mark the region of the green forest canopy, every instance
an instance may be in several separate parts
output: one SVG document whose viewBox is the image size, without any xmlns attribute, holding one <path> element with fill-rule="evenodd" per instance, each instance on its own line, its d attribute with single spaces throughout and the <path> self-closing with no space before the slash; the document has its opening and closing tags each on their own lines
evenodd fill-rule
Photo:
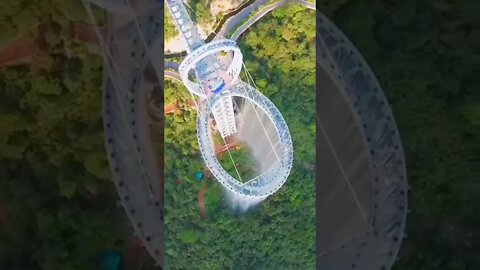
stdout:
<svg viewBox="0 0 480 270">
<path fill-rule="evenodd" d="M 298 5 L 289 5 L 274 12 L 257 24 L 239 42 L 247 67 L 264 94 L 272 99 L 284 116 L 291 132 L 295 151 L 295 162 L 287 184 L 270 199 L 268 199 L 253 212 L 242 215 L 235 214 L 230 211 L 224 198 L 220 184 L 212 179 L 206 180 L 206 190 L 205 201 L 207 216 L 205 220 L 200 219 L 197 198 L 201 185 L 194 177 L 195 172 L 203 167 L 196 136 L 196 115 L 193 110 L 185 111 L 180 114 L 166 116 L 165 125 L 165 152 L 167 156 L 165 194 L 165 225 L 167 237 L 165 241 L 166 268 L 174 269 L 315 269 L 315 151 L 312 146 L 315 142 L 315 45 L 313 41 L 315 33 L 313 12 Z M 187 91 L 182 85 L 168 83 L 165 90 L 165 100 L 171 100 L 171 95 L 178 95 Z M 246 158 L 237 150 L 230 150 L 238 162 Z M 222 159 L 226 165 L 230 160 L 226 153 Z M 282 53 L 272 54 L 281 49 Z M 303 107 L 311 109 L 299 110 Z"/>
<path fill-rule="evenodd" d="M 450 1 L 446 0 L 413 0 L 395 1 L 369 0 L 360 1 L 348 0 L 319 1 L 317 6 L 341 28 L 363 54 L 378 78 L 392 107 L 395 116 L 406 153 L 409 182 L 412 188 L 410 202 L 413 212 L 408 216 L 407 233 L 408 237 L 403 243 L 399 261 L 393 269 L 401 270 L 463 270 L 480 268 L 480 257 L 478 229 L 480 225 L 478 210 L 480 204 L 478 180 L 480 176 L 479 166 L 480 78 L 479 55 L 475 48 L 480 48 L 480 2 L 473 0 Z"/>
</svg>

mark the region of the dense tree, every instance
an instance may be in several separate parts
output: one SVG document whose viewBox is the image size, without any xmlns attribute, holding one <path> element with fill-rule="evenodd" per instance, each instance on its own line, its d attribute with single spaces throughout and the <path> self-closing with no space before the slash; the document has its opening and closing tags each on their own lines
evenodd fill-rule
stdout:
<svg viewBox="0 0 480 270">
<path fill-rule="evenodd" d="M 196 123 L 193 111 L 185 111 L 180 114 L 166 116 L 165 135 L 165 152 L 167 156 L 165 194 L 166 222 L 166 267 L 174 269 L 314 269 L 315 261 L 315 210 L 314 206 L 315 180 L 314 166 L 315 152 L 313 146 L 315 142 L 315 79 L 302 82 L 302 78 L 315 75 L 314 49 L 305 50 L 315 34 L 313 12 L 294 5 L 289 5 L 261 21 L 239 40 L 248 69 L 260 91 L 272 99 L 284 115 L 294 140 L 295 162 L 291 175 L 285 187 L 250 213 L 240 214 L 230 211 L 220 184 L 212 178 L 206 179 L 205 205 L 207 213 L 206 220 L 201 220 L 196 198 L 201 185 L 194 177 L 195 172 L 203 167 L 203 162 L 199 153 L 195 127 Z M 235 161 L 241 164 L 237 167 L 242 175 L 254 172 L 255 164 L 249 162 L 248 148 L 229 151 Z M 174 85 L 167 83 L 165 91 L 166 100 L 171 101 L 173 96 L 180 99 L 185 98 L 186 89 L 179 84 Z M 238 177 L 229 155 L 226 151 L 220 158 L 221 164 L 234 177 Z M 293 25 L 288 33 L 296 43 L 282 39 L 282 35 L 286 33 L 282 28 L 283 24 Z M 280 48 L 284 49 L 282 54 L 274 54 Z M 242 74 L 244 81 L 249 80 Z M 222 142 L 218 137 L 215 141 Z"/>
<path fill-rule="evenodd" d="M 480 101 L 478 71 L 479 21 L 477 14 L 480 10 L 477 0 L 448 1 L 412 0 L 390 2 L 373 0 L 355 1 L 319 1 L 320 7 L 353 41 L 369 62 L 381 83 L 394 112 L 406 152 L 409 181 L 412 187 L 411 200 L 412 209 L 407 228 L 408 237 L 402 247 L 400 260 L 394 269 L 437 269 L 441 270 L 476 269 L 480 266 L 478 249 L 480 245 L 478 231 L 480 220 L 475 210 L 480 204 L 478 197 L 479 161 L 478 157 L 479 145 L 478 126 Z"/>
<path fill-rule="evenodd" d="M 177 33 L 176 27 L 171 16 L 170 12 L 166 11 L 165 10 L 164 23 L 164 38 L 166 41 L 178 35 L 178 31 Z"/>
<path fill-rule="evenodd" d="M 111 248 L 122 248 L 122 241 L 128 234 L 128 224 L 121 210 L 116 204 L 116 195 L 111 184 L 107 181 L 110 177 L 103 142 L 101 111 L 101 87 L 103 62 L 100 56 L 89 54 L 85 46 L 68 40 L 68 20 L 86 20 L 84 9 L 80 1 L 62 1 L 62 6 L 56 1 L 18 1 L 10 3 L 2 2 L 0 9 L 0 48 L 5 40 L 30 29 L 36 23 L 47 23 L 49 27 L 46 37 L 45 54 L 34 54 L 30 64 L 0 70 L 0 206 L 10 213 L 5 220 L 0 222 L 0 269 L 95 269 L 101 252 Z M 63 54 L 68 49 L 69 56 Z"/>
</svg>

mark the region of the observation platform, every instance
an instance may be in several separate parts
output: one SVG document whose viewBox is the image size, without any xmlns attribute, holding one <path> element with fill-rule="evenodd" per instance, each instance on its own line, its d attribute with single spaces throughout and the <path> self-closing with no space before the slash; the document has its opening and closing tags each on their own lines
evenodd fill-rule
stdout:
<svg viewBox="0 0 480 270">
<path fill-rule="evenodd" d="M 184 84 L 191 93 L 207 99 L 219 94 L 237 80 L 242 64 L 240 51 L 236 46 L 235 42 L 226 40 L 206 44 L 199 35 L 196 26 L 191 19 L 182 1 L 180 0 L 167 0 L 167 5 L 178 31 L 187 44 L 187 50 L 188 54 L 179 67 L 180 75 Z M 213 114 L 222 137 L 225 138 L 234 134 L 237 130 L 233 114 L 233 106 L 231 98 L 225 95 L 221 102 L 217 102 L 213 111 Z M 234 50 L 236 53 L 228 69 L 219 61 L 219 53 L 224 50 Z M 195 73 L 196 81 L 189 78 Z"/>
<path fill-rule="evenodd" d="M 211 104 L 205 101 L 199 104 L 199 116 L 197 120 L 197 129 L 201 153 L 207 165 L 212 173 L 222 185 L 230 191 L 246 198 L 265 198 L 273 194 L 284 184 L 288 177 L 293 163 L 293 150 L 292 143 L 288 127 L 282 115 L 271 101 L 262 94 L 248 84 L 244 83 L 238 83 L 230 89 L 229 95 L 246 99 L 258 106 L 262 108 L 274 126 L 279 139 L 279 143 L 282 145 L 279 165 L 244 183 L 237 180 L 225 171 L 216 156 L 213 145 L 213 140 L 209 130 L 210 122 L 209 117 L 211 110 Z M 219 96 L 212 97 L 212 103 L 218 102 L 222 97 Z"/>
<path fill-rule="evenodd" d="M 254 88 L 238 79 L 243 65 L 242 54 L 235 41 L 226 39 L 218 39 L 206 44 L 200 38 L 194 24 L 190 18 L 181 0 L 166 0 L 168 7 L 177 28 L 188 45 L 187 55 L 178 68 L 183 82 L 190 92 L 202 98 L 198 110 L 197 130 L 201 153 L 208 168 L 221 184 L 232 193 L 249 198 L 264 198 L 276 192 L 285 182 L 291 170 L 293 158 L 293 149 L 290 134 L 284 119 L 274 104 Z M 269 118 L 275 128 L 272 132 L 278 135 L 281 146 L 280 162 L 278 166 L 245 183 L 238 181 L 225 171 L 223 167 L 218 161 L 214 151 L 212 135 L 210 131 L 211 121 L 210 115 L 213 114 L 216 126 L 224 140 L 228 137 L 237 134 L 238 130 L 234 110 L 233 97 L 240 97 L 256 104 Z M 220 55 L 223 51 L 229 56 L 228 67 L 220 60 Z M 190 79 L 193 70 L 196 75 L 197 81 Z"/>
<path fill-rule="evenodd" d="M 408 207 L 408 187 L 404 156 L 397 127 L 394 118 L 380 87 L 372 72 L 360 54 L 340 30 L 317 10 L 317 65 L 318 99 L 319 105 L 317 129 L 319 140 L 317 147 L 319 172 L 317 183 L 318 194 L 317 201 L 317 239 L 318 267 L 323 270 L 354 269 L 390 269 L 395 261 L 403 238 Z M 108 22 L 108 33 L 106 37 L 99 34 L 106 61 L 104 89 L 104 124 L 108 157 L 115 185 L 122 204 L 135 232 L 142 240 L 152 257 L 162 266 L 163 260 L 163 174 L 154 150 L 144 100 L 152 91 L 163 91 L 163 59 L 154 56 L 162 55 L 163 30 L 161 32 L 163 6 L 153 1 L 137 0 L 124 1 L 108 0 L 83 0 L 89 8 L 91 2 L 110 11 Z M 244 186 L 232 181 L 220 169 L 217 173 L 233 189 L 246 196 L 268 194 L 267 189 L 262 189 L 269 178 L 258 178 Z M 157 78 L 150 78 L 145 74 L 148 66 L 156 70 Z M 186 38 L 194 37 L 196 33 L 186 34 L 190 28 L 182 23 Z M 215 163 L 209 153 L 201 153 L 209 163 Z M 269 115 L 276 121 L 281 122 L 281 116 L 273 112 Z M 205 45 L 192 41 L 192 48 L 197 49 Z M 199 119 L 199 129 L 206 128 L 204 119 Z M 226 81 L 225 89 L 235 88 Z M 210 110 L 205 104 L 201 102 L 202 110 Z M 210 72 L 204 71 L 199 77 L 206 77 Z M 211 98 L 220 100 L 222 93 Z M 210 144 L 209 138 L 205 137 L 203 143 Z"/>
</svg>

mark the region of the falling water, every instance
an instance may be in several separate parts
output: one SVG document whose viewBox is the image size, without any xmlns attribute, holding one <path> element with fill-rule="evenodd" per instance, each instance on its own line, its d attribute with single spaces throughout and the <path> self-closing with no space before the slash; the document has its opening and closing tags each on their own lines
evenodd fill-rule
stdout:
<svg viewBox="0 0 480 270">
<path fill-rule="evenodd" d="M 223 188 L 225 196 L 226 199 L 229 206 L 236 211 L 242 213 L 246 212 L 256 206 L 260 204 L 265 198 L 266 197 L 248 197 L 234 193 L 231 191 L 225 188 Z"/>
<path fill-rule="evenodd" d="M 269 118 L 262 109 L 248 101 L 243 104 L 238 120 L 238 127 L 237 137 L 251 149 L 251 153 L 254 159 L 258 161 L 259 166 L 258 173 L 262 174 L 276 166 L 280 166 L 280 158 L 282 151 L 280 140 L 273 122 Z"/>
<path fill-rule="evenodd" d="M 240 98 L 235 100 L 239 106 L 240 112 L 236 115 L 237 127 L 237 132 L 236 136 L 245 146 L 249 148 L 252 158 L 257 161 L 256 176 L 262 174 L 276 167 L 280 166 L 280 159 L 282 151 L 279 135 L 277 133 L 274 124 L 267 115 L 261 108 L 245 99 Z M 239 211 L 244 212 L 262 202 L 267 197 L 258 197 L 254 198 L 236 194 L 224 188 L 226 196 L 228 202 L 231 207 Z M 245 179 L 244 183 L 251 179 Z"/>
</svg>

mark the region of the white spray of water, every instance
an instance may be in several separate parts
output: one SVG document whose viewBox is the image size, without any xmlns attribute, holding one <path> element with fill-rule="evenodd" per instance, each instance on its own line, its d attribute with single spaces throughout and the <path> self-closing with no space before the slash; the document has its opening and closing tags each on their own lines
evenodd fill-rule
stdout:
<svg viewBox="0 0 480 270">
<path fill-rule="evenodd" d="M 249 148 L 253 159 L 257 161 L 257 166 L 256 175 L 262 174 L 276 167 L 280 166 L 280 158 L 282 149 L 279 136 L 273 123 L 267 115 L 257 106 L 249 102 L 244 102 L 241 107 L 241 113 L 238 115 L 237 122 L 238 131 L 236 137 Z M 241 212 L 245 212 L 263 201 L 267 197 L 247 197 L 243 195 L 236 194 L 224 188 L 227 201 L 232 208 Z M 241 179 L 245 182 L 245 179 Z"/>
<path fill-rule="evenodd" d="M 225 188 L 223 188 L 224 193 L 228 204 L 232 209 L 241 213 L 247 212 L 250 209 L 260 204 L 266 197 L 245 197 L 247 196 L 237 194 Z"/>
</svg>

